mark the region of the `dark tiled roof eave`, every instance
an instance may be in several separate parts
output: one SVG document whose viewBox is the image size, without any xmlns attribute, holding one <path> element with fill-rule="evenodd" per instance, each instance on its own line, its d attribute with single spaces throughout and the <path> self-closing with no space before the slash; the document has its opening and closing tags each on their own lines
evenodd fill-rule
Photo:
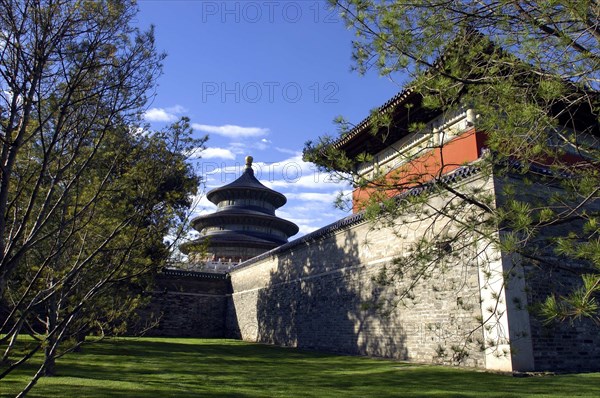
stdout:
<svg viewBox="0 0 600 398">
<path fill-rule="evenodd" d="M 281 207 L 287 203 L 287 200 L 284 195 L 276 191 L 270 189 L 266 187 L 262 188 L 242 186 L 236 186 L 232 187 L 226 186 L 216 188 L 207 193 L 207 199 L 216 205 L 221 201 L 236 198 L 248 198 L 248 191 L 254 192 L 258 196 L 262 197 L 269 202 L 276 208 Z"/>
<path fill-rule="evenodd" d="M 226 185 L 213 189 L 207 193 L 207 199 L 216 204 L 222 200 L 237 196 L 238 193 L 243 194 L 239 197 L 246 197 L 248 192 L 249 191 L 253 191 L 263 196 L 277 208 L 283 206 L 287 201 L 284 195 L 265 186 L 255 177 L 252 168 L 246 168 L 242 175 L 234 181 Z"/>
<path fill-rule="evenodd" d="M 371 122 L 371 116 L 367 116 L 347 133 L 342 136 L 331 145 L 335 148 L 340 149 L 361 134 L 365 132 L 370 128 Z M 414 94 L 414 89 L 410 87 L 398 93 L 378 108 L 377 112 L 382 115 L 401 104 L 412 94 Z"/>
<path fill-rule="evenodd" d="M 288 237 L 297 234 L 299 229 L 295 223 L 278 217 L 273 215 L 269 215 L 261 212 L 251 210 L 239 209 L 229 209 L 199 216 L 195 218 L 191 221 L 192 226 L 198 231 L 208 226 L 226 224 L 228 221 L 237 219 L 242 221 L 246 224 L 252 225 L 255 220 L 257 224 L 264 223 L 270 224 L 274 228 L 286 233 Z"/>
<path fill-rule="evenodd" d="M 398 94 L 381 106 L 377 112 L 381 115 L 389 112 L 392 120 L 390 125 L 383 127 L 383 125 L 377 133 L 372 132 L 372 126 L 371 115 L 365 119 L 349 132 L 331 144 L 331 147 L 343 151 L 348 157 L 353 158 L 362 153 L 366 153 L 374 155 L 388 147 L 395 142 L 410 134 L 412 124 L 419 122 L 427 122 L 438 116 L 442 112 L 439 110 L 426 108 L 422 106 L 422 96 L 411 88 Z"/>
<path fill-rule="evenodd" d="M 228 231 L 221 233 L 216 233 L 200 237 L 197 241 L 200 242 L 204 240 L 209 240 L 211 246 L 218 245 L 230 245 L 234 243 L 241 244 L 246 244 L 250 243 L 253 244 L 268 245 L 272 247 L 287 243 L 287 241 L 277 236 L 271 236 L 257 235 L 250 233 L 246 234 Z"/>
<path fill-rule="evenodd" d="M 235 245 L 247 247 L 259 248 L 269 250 L 281 245 L 287 243 L 285 240 L 275 237 L 271 240 L 247 234 L 228 232 L 227 233 L 206 235 L 180 245 L 180 249 L 184 254 L 188 254 L 190 252 L 189 247 L 196 245 L 204 245 L 208 240 L 209 248 L 216 247 L 223 247 Z"/>
<path fill-rule="evenodd" d="M 206 272 L 188 271 L 176 269 L 163 268 L 159 274 L 160 275 L 168 276 L 173 277 L 180 277 L 200 279 L 212 279 L 225 280 L 229 279 L 229 275 L 225 273 L 212 273 Z"/>
</svg>

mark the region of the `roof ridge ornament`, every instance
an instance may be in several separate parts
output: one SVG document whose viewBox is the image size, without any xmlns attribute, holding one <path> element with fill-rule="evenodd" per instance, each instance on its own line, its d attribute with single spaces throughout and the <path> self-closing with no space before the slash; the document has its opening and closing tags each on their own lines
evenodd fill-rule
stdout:
<svg viewBox="0 0 600 398">
<path fill-rule="evenodd" d="M 250 168 L 252 167 L 253 157 L 251 156 L 246 156 L 245 159 L 245 164 L 246 168 Z"/>
</svg>

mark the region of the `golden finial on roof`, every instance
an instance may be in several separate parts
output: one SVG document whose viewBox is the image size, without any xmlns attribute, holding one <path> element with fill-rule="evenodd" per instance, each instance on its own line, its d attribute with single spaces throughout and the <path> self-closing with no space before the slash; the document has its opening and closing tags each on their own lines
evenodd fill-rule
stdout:
<svg viewBox="0 0 600 398">
<path fill-rule="evenodd" d="M 250 168 L 252 167 L 253 157 L 251 156 L 246 156 L 245 160 L 246 164 L 246 168 Z"/>
</svg>

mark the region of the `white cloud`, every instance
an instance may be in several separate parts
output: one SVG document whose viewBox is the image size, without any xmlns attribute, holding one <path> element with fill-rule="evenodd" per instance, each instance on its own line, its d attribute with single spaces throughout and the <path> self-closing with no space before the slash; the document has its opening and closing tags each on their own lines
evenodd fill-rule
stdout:
<svg viewBox="0 0 600 398">
<path fill-rule="evenodd" d="M 187 109 L 180 105 L 174 105 L 176 106 L 165 108 L 151 108 L 147 110 L 144 114 L 144 120 L 151 122 L 173 122 L 177 120 L 179 115 L 187 112 Z"/>
<path fill-rule="evenodd" d="M 284 189 L 298 190 L 301 189 L 315 189 L 333 191 L 345 190 L 348 186 L 348 183 L 336 181 L 329 176 L 330 175 L 320 173 L 314 170 L 302 171 L 297 171 L 290 168 L 283 171 L 283 178 L 263 183 L 273 189 L 279 190 Z"/>
<path fill-rule="evenodd" d="M 297 200 L 311 202 L 318 202 L 325 203 L 333 205 L 338 195 L 337 193 L 333 192 L 326 193 L 306 192 L 299 193 L 287 193 L 285 196 L 290 200 Z"/>
<path fill-rule="evenodd" d="M 233 152 L 237 154 L 248 154 L 248 151 L 252 148 L 248 144 L 240 142 L 231 142 L 227 145 L 232 151 Z"/>
<path fill-rule="evenodd" d="M 253 147 L 259 150 L 263 151 L 269 148 L 270 146 L 271 141 L 264 139 L 263 138 L 260 142 L 256 142 L 254 146 L 253 144 Z"/>
<path fill-rule="evenodd" d="M 208 147 L 202 151 L 198 153 L 198 157 L 205 159 L 226 159 L 235 160 L 236 156 L 231 150 L 223 148 L 213 147 Z"/>
<path fill-rule="evenodd" d="M 275 150 L 282 153 L 291 155 L 296 156 L 296 157 L 301 156 L 302 153 L 298 151 L 284 148 L 279 147 L 275 147 Z"/>
<path fill-rule="evenodd" d="M 227 165 L 225 161 L 221 161 L 209 160 L 202 158 L 198 164 L 199 173 L 202 177 L 206 188 L 208 190 L 223 186 L 233 181 L 241 175 L 245 167 L 243 163 L 236 162 L 236 165 Z"/>
<path fill-rule="evenodd" d="M 206 149 L 207 148 L 201 147 L 196 147 L 184 152 L 184 155 L 188 157 L 190 159 L 198 159 L 202 157 L 204 157 L 204 153 Z"/>
<path fill-rule="evenodd" d="M 165 109 L 159 108 L 151 108 L 145 112 L 144 117 L 145 121 L 156 122 L 172 122 L 176 120 L 176 115 L 168 113 Z"/>
<path fill-rule="evenodd" d="M 133 135 L 134 136 L 146 136 L 151 133 L 150 132 L 150 131 L 142 127 L 136 126 L 129 126 L 129 134 Z"/>
<path fill-rule="evenodd" d="M 298 238 L 310 233 L 322 227 L 322 225 L 317 225 L 305 224 L 299 223 L 301 224 L 297 224 L 299 228 Z M 296 239 L 296 238 L 297 237 L 293 238 Z"/>
<path fill-rule="evenodd" d="M 272 163 L 266 163 L 255 160 L 253 164 L 255 175 L 265 186 L 277 190 L 286 189 L 294 191 L 303 190 L 314 190 L 335 192 L 349 188 L 348 183 L 337 181 L 326 173 L 322 173 L 317 170 L 316 166 L 311 163 L 303 161 L 300 153 L 296 153 L 296 156 Z M 236 165 L 235 169 L 229 171 L 213 168 L 210 171 L 215 172 L 226 173 L 230 175 L 237 175 L 230 171 L 237 171 L 238 176 L 243 170 L 243 163 Z M 241 147 L 236 146 L 233 153 L 240 154 Z"/>
<path fill-rule="evenodd" d="M 243 138 L 264 136 L 264 135 L 268 134 L 269 130 L 268 128 L 255 127 L 245 127 L 234 125 L 223 125 L 221 126 L 207 125 L 195 123 L 191 126 L 196 130 L 216 134 L 231 138 Z"/>
<path fill-rule="evenodd" d="M 253 140 L 246 142 L 232 142 L 227 145 L 237 154 L 242 154 L 246 155 L 248 154 L 252 154 L 257 151 L 263 151 L 269 149 L 271 141 L 267 140 L 263 138 L 264 139 L 258 140 Z"/>
<path fill-rule="evenodd" d="M 291 239 L 296 239 L 304 235 L 323 227 L 348 215 L 349 213 L 339 210 L 333 209 L 333 203 L 320 203 L 316 203 L 293 205 L 285 205 L 282 209 L 278 209 L 276 213 L 280 217 L 293 222 L 299 227 L 299 233 Z"/>
<path fill-rule="evenodd" d="M 303 162 L 300 155 L 272 163 L 267 163 L 256 161 L 256 156 L 253 167 L 256 178 L 267 187 L 281 191 L 287 196 L 297 193 L 305 193 L 304 198 L 297 197 L 301 200 L 306 199 L 318 200 L 322 198 L 323 202 L 327 197 L 318 195 L 329 195 L 334 198 L 338 191 L 350 191 L 351 187 L 347 182 L 336 180 L 326 173 L 320 173 L 312 163 Z M 245 167 L 243 160 L 232 164 L 207 160 L 205 156 L 201 154 L 202 158 L 198 165 L 201 170 L 201 175 L 207 177 L 206 182 L 212 186 L 219 186 L 232 181 L 242 173 Z M 231 153 L 238 155 L 243 153 L 239 151 L 239 146 L 231 149 Z M 316 191 L 320 193 L 310 194 Z"/>
<path fill-rule="evenodd" d="M 271 143 L 273 142 L 265 138 L 263 138 L 257 143 L 256 147 L 261 150 L 265 150 L 269 148 Z"/>
<path fill-rule="evenodd" d="M 209 214 L 215 212 L 217 209 L 216 205 L 215 205 L 206 198 L 205 192 L 196 195 L 193 199 L 192 212 L 191 217 L 192 219 L 200 215 Z"/>
</svg>

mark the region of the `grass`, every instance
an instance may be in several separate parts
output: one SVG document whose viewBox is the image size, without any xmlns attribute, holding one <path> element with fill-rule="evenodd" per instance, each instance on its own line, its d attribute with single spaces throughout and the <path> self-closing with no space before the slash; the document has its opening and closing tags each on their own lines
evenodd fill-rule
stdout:
<svg viewBox="0 0 600 398">
<path fill-rule="evenodd" d="M 42 379 L 30 393 L 29 397 L 75 397 L 79 398 L 122 397 L 325 397 L 590 397 L 600 397 L 600 373 L 521 378 L 446 367 L 415 365 L 387 360 L 331 355 L 253 344 L 231 340 L 142 338 L 144 339 L 121 339 L 83 347 L 83 352 L 70 354 L 59 360 L 56 377 Z M 25 368 L 0 381 L 0 397 L 14 396 L 26 382 L 29 369 Z"/>
</svg>

